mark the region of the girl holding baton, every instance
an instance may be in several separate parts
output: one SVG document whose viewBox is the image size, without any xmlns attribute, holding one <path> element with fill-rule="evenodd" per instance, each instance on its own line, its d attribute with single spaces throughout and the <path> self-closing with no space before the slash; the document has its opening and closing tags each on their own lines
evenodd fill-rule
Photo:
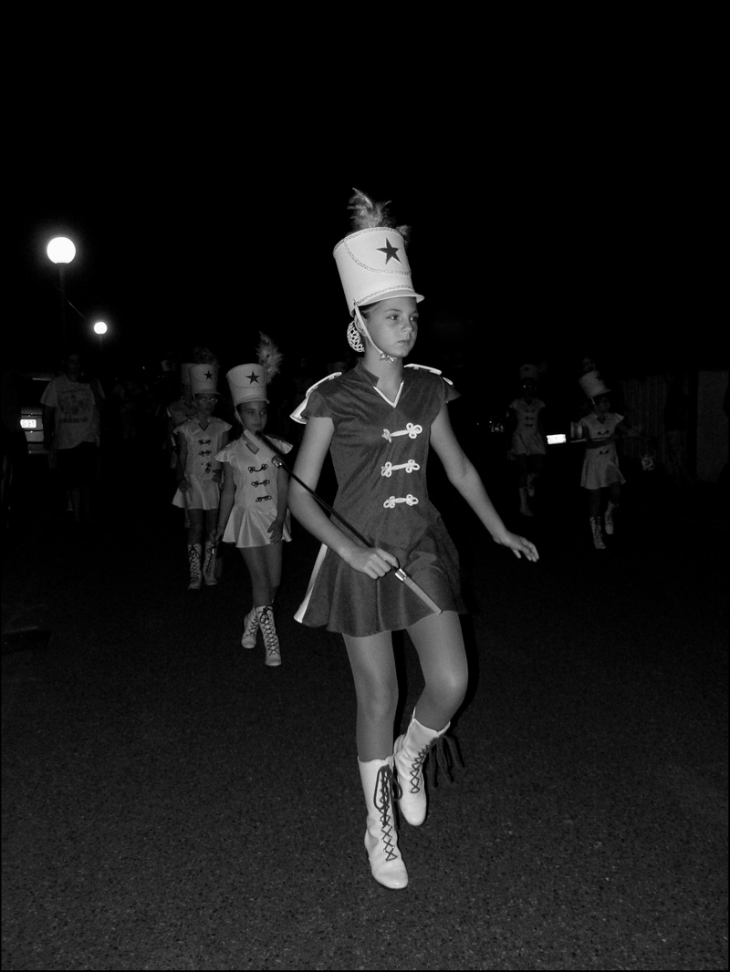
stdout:
<svg viewBox="0 0 730 972">
<path fill-rule="evenodd" d="M 396 228 L 386 207 L 357 192 L 351 201 L 354 231 L 336 246 L 334 254 L 352 319 L 348 328 L 348 343 L 363 356 L 352 370 L 313 385 L 292 418 L 307 424 L 290 485 L 289 506 L 294 515 L 323 545 L 297 620 L 343 634 L 356 689 L 358 762 L 368 815 L 365 844 L 374 878 L 389 889 L 405 888 L 409 877 L 398 846 L 393 807 L 394 788 L 402 816 L 415 827 L 424 821 L 427 807 L 423 765 L 432 747 L 442 738 L 465 695 L 469 673 L 458 614 L 465 612 L 459 586 L 458 554 L 426 491 L 426 466 L 430 445 L 441 460 L 450 481 L 469 504 L 495 541 L 518 556 L 535 562 L 539 554 L 529 541 L 508 531 L 493 506 L 479 476 L 453 434 L 446 405 L 459 394 L 436 370 L 404 363 L 414 347 L 418 330 L 418 303 L 424 298 L 413 289 L 403 227 Z M 406 629 L 417 651 L 425 683 L 406 732 L 393 741 L 398 689 L 391 631 Z M 328 451 L 334 464 L 339 488 L 333 506 L 343 519 L 329 519 L 313 495 Z M 401 567 L 426 598 L 395 578 Z M 343 520 L 354 525 L 357 535 L 339 525 Z"/>
</svg>

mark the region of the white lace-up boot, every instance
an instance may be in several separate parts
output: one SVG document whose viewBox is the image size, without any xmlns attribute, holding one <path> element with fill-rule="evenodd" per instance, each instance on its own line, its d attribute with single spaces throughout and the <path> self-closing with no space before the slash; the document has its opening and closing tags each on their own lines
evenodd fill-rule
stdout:
<svg viewBox="0 0 730 972">
<path fill-rule="evenodd" d="M 449 728 L 450 722 L 440 731 L 435 731 L 420 724 L 413 713 L 407 732 L 396 739 L 394 747 L 394 760 L 397 779 L 401 793 L 398 799 L 399 808 L 405 820 L 413 826 L 419 826 L 424 822 L 427 810 L 427 797 L 423 770 L 424 764 L 432 749 Z"/>
<path fill-rule="evenodd" d="M 408 874 L 399 850 L 393 803 L 394 778 L 393 773 L 393 757 L 358 762 L 368 814 L 365 844 L 373 877 L 382 885 L 390 889 L 404 889 L 408 883 Z"/>
<path fill-rule="evenodd" d="M 257 634 L 259 628 L 260 616 L 260 612 L 264 609 L 261 607 L 253 607 L 244 620 L 243 634 L 241 640 L 242 648 L 251 649 L 256 646 Z"/>
<path fill-rule="evenodd" d="M 265 648 L 265 665 L 272 667 L 281 665 L 281 660 L 280 647 L 275 625 L 272 607 L 268 605 L 255 610 L 259 613 L 259 623 L 264 640 Z"/>
<path fill-rule="evenodd" d="M 606 549 L 605 545 L 600 517 L 591 517 L 591 525 L 594 547 L 598 550 Z"/>
<path fill-rule="evenodd" d="M 202 553 L 202 548 L 200 544 L 187 544 L 190 579 L 188 590 L 200 590 L 202 585 L 202 571 L 201 567 Z"/>
<path fill-rule="evenodd" d="M 609 501 L 607 507 L 604 517 L 604 529 L 606 535 L 611 536 L 614 534 L 614 513 L 616 509 L 616 505 Z"/>
<path fill-rule="evenodd" d="M 217 585 L 218 579 L 216 571 L 217 547 L 215 543 L 206 542 L 204 550 L 203 565 L 202 572 L 206 585 L 211 586 Z"/>
</svg>

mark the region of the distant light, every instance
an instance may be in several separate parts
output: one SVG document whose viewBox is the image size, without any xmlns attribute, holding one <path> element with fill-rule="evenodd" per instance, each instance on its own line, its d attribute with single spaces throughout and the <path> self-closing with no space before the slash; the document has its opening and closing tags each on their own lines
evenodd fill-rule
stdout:
<svg viewBox="0 0 730 972">
<path fill-rule="evenodd" d="M 98 322 L 94 324 L 94 330 L 98 335 L 102 335 L 106 333 L 108 329 L 107 324 L 103 322 Z"/>
<path fill-rule="evenodd" d="M 549 445 L 558 444 L 563 444 L 567 442 L 567 435 L 562 433 L 558 434 L 547 434 L 547 441 Z"/>
<path fill-rule="evenodd" d="M 67 264 L 73 261 L 76 254 L 76 250 L 75 246 L 71 240 L 65 237 L 59 237 L 51 240 L 47 247 L 47 255 L 52 262 L 58 264 Z"/>
</svg>

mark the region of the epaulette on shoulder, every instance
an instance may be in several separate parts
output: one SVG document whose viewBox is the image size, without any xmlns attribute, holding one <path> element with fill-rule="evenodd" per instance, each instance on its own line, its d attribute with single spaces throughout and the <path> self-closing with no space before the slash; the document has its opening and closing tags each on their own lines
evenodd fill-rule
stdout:
<svg viewBox="0 0 730 972">
<path fill-rule="evenodd" d="M 420 364 L 410 363 L 404 366 L 407 368 L 410 368 L 424 370 L 428 371 L 439 376 L 443 378 L 443 380 L 453 385 L 452 381 L 444 376 L 440 370 L 432 367 Z"/>
<path fill-rule="evenodd" d="M 305 398 L 295 410 L 291 413 L 290 418 L 300 424 L 306 424 L 307 420 L 302 417 L 302 412 L 306 409 L 311 393 L 320 385 L 327 381 L 331 380 L 340 376 L 343 372 L 335 372 L 319 380 L 307 390 Z"/>
</svg>

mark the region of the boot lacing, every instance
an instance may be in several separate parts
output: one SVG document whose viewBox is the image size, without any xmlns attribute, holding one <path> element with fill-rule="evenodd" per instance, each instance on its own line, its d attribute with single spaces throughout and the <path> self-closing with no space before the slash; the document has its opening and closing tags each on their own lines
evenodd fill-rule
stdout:
<svg viewBox="0 0 730 972">
<path fill-rule="evenodd" d="M 202 583 L 201 562 L 201 554 L 200 549 L 193 546 L 188 546 L 188 555 L 190 579 L 190 586 L 194 585 L 198 586 Z"/>
<path fill-rule="evenodd" d="M 268 656 L 279 655 L 280 651 L 274 623 L 271 608 L 267 606 L 262 610 L 260 618 L 260 624 L 264 638 L 266 651 Z"/>
<path fill-rule="evenodd" d="M 216 556 L 216 547 L 213 545 L 209 545 L 205 552 L 205 562 L 203 566 L 203 573 L 207 580 L 212 577 Z"/>
<path fill-rule="evenodd" d="M 395 860 L 399 858 L 398 848 L 395 842 L 395 823 L 393 809 L 393 799 L 399 799 L 401 795 L 400 787 L 394 777 L 391 767 L 385 764 L 377 773 L 373 802 L 380 815 L 380 826 L 383 844 L 387 861 Z"/>
<path fill-rule="evenodd" d="M 431 785 L 437 786 L 438 769 L 445 773 L 450 782 L 453 782 L 452 769 L 454 762 L 454 751 L 460 763 L 463 767 L 463 762 L 458 746 L 453 738 L 447 735 L 442 735 L 424 746 L 417 754 L 410 768 L 410 794 L 419 794 L 423 781 L 423 765 L 434 748 L 436 757 L 430 761 L 431 771 Z"/>
</svg>

